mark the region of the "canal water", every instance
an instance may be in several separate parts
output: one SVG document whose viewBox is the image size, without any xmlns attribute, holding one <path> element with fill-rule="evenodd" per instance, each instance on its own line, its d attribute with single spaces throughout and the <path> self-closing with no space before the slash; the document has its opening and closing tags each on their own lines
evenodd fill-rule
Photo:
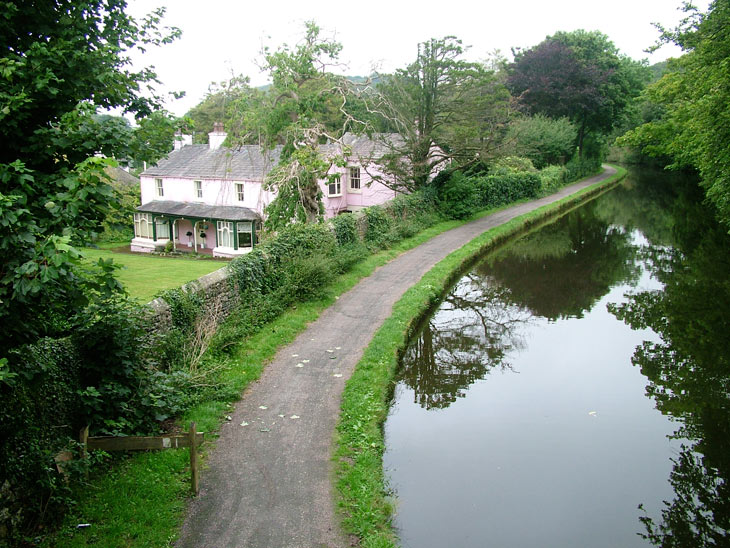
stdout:
<svg viewBox="0 0 730 548">
<path fill-rule="evenodd" d="M 403 547 L 558 547 L 727 546 L 730 527 L 730 359 L 730 239 L 701 203 L 701 193 L 692 180 L 660 172 L 636 171 L 618 187 L 557 220 L 486 255 L 457 281 L 436 311 L 426 319 L 404 355 L 385 430 L 386 446 L 384 465 L 395 504 L 395 525 Z"/>
</svg>

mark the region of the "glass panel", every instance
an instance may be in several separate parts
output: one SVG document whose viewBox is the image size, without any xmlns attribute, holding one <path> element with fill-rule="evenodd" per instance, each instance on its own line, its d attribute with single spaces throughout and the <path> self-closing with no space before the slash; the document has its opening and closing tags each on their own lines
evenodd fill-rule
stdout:
<svg viewBox="0 0 730 548">
<path fill-rule="evenodd" d="M 353 167 L 349 169 L 350 175 L 350 188 L 357 190 L 361 189 L 360 178 L 360 167 Z"/>
<path fill-rule="evenodd" d="M 217 222 L 218 238 L 218 245 L 221 247 L 226 247 L 233 248 L 233 222 L 219 221 Z"/>
<path fill-rule="evenodd" d="M 170 238 L 169 225 L 167 220 L 162 220 L 158 219 L 155 221 L 156 225 L 156 230 L 157 238 L 168 239 Z"/>
<path fill-rule="evenodd" d="M 237 224 L 238 238 L 238 247 L 241 248 L 252 247 L 252 222 L 240 222 Z"/>
<path fill-rule="evenodd" d="M 141 213 L 134 213 L 134 220 L 135 236 L 143 238 L 152 238 L 151 221 L 151 217 L 149 214 Z"/>
</svg>

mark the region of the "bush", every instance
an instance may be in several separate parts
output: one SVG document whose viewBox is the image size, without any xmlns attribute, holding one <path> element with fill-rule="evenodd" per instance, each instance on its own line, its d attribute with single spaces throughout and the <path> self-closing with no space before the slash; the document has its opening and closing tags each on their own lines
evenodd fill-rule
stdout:
<svg viewBox="0 0 730 548">
<path fill-rule="evenodd" d="M 595 174 L 600 171 L 601 165 L 601 160 L 599 157 L 579 156 L 577 155 L 565 165 L 565 183 L 568 183 L 576 181 L 587 176 Z"/>
<path fill-rule="evenodd" d="M 520 118 L 511 123 L 507 133 L 506 141 L 514 143 L 513 148 L 515 153 L 530 159 L 537 169 L 541 169 L 549 165 L 563 165 L 575 152 L 578 130 L 567 118 L 553 119 L 540 114 L 531 117 Z"/>
<path fill-rule="evenodd" d="M 34 343 L 10 351 L 8 357 L 9 370 L 16 375 L 0 384 L 0 452 L 3 464 L 0 468 L 0 530 L 5 529 L 12 537 L 36 523 L 59 514 L 69 502 L 70 491 L 55 467 L 54 454 L 71 446 L 81 423 L 81 403 L 77 395 L 81 362 L 74 346 L 69 339 L 58 340 L 43 338 Z"/>
<path fill-rule="evenodd" d="M 393 223 L 392 217 L 388 215 L 385 208 L 381 206 L 372 206 L 364 209 L 367 222 L 367 228 L 364 239 L 367 243 L 377 247 L 384 247 L 393 242 L 391 231 Z"/>
<path fill-rule="evenodd" d="M 180 382 L 179 378 L 169 377 L 160 371 L 157 350 L 159 336 L 149 331 L 151 309 L 122 298 L 113 298 L 94 304 L 82 312 L 77 319 L 78 325 L 71 338 L 78 353 L 81 364 L 78 394 L 82 403 L 82 420 L 91 427 L 91 432 L 111 435 L 134 434 L 147 434 L 158 430 L 160 421 L 177 414 L 184 408 L 185 396 L 174 389 Z"/>
<path fill-rule="evenodd" d="M 448 181 L 444 182 L 438 192 L 440 210 L 448 217 L 454 219 L 463 219 L 469 216 L 478 207 L 479 199 L 476 183 L 477 179 L 466 177 L 461 171 L 454 171 Z"/>
<path fill-rule="evenodd" d="M 566 169 L 564 166 L 552 165 L 540 170 L 539 175 L 541 183 L 541 193 L 545 195 L 550 194 L 556 191 L 565 184 Z"/>
<path fill-rule="evenodd" d="M 288 304 L 297 301 L 307 301 L 322 297 L 328 284 L 334 278 L 334 262 L 330 257 L 314 256 L 296 257 L 287 264 L 284 277 L 284 282 L 279 291 L 284 294 Z"/>
<path fill-rule="evenodd" d="M 531 160 L 525 157 L 509 156 L 498 159 L 495 163 L 491 172 L 501 172 L 505 171 L 510 172 L 523 172 L 534 173 L 537 171 Z"/>
<path fill-rule="evenodd" d="M 335 217 L 330 221 L 334 228 L 337 245 L 342 246 L 355 243 L 359 241 L 359 236 L 355 216 L 351 213 L 344 213 Z"/>
<path fill-rule="evenodd" d="M 541 181 L 539 176 L 535 173 L 502 171 L 485 177 L 477 178 L 475 182 L 478 195 L 478 205 L 483 208 L 495 207 L 515 202 L 522 199 L 536 197 L 540 190 Z"/>
</svg>

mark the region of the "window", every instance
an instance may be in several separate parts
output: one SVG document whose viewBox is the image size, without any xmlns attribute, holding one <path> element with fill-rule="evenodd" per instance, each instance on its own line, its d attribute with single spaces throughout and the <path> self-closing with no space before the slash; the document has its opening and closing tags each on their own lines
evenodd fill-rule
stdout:
<svg viewBox="0 0 730 548">
<path fill-rule="evenodd" d="M 349 187 L 351 190 L 360 191 L 361 189 L 361 176 L 359 167 L 349 167 Z"/>
<path fill-rule="evenodd" d="M 151 214 L 143 213 L 134 213 L 134 225 L 135 237 L 146 238 L 152 238 L 152 221 Z"/>
<path fill-rule="evenodd" d="M 198 199 L 202 199 L 203 197 L 202 182 L 200 181 L 194 181 L 195 193 L 196 198 Z"/>
<path fill-rule="evenodd" d="M 155 219 L 156 231 L 156 239 L 169 239 L 170 237 L 169 225 L 167 219 Z"/>
<path fill-rule="evenodd" d="M 341 181 L 338 175 L 337 178 L 332 180 L 328 184 L 328 196 L 341 196 Z"/>
<path fill-rule="evenodd" d="M 236 183 L 236 187 L 237 201 L 242 202 L 244 201 L 244 184 L 242 183 Z"/>
<path fill-rule="evenodd" d="M 217 221 L 218 246 L 223 247 L 233 248 L 233 223 L 226 221 Z"/>
<path fill-rule="evenodd" d="M 163 180 L 158 178 L 159 179 L 155 179 L 156 187 L 156 192 L 158 197 L 164 197 Z"/>
<path fill-rule="evenodd" d="M 252 247 L 252 222 L 237 222 L 238 242 L 238 248 L 247 248 Z"/>
</svg>

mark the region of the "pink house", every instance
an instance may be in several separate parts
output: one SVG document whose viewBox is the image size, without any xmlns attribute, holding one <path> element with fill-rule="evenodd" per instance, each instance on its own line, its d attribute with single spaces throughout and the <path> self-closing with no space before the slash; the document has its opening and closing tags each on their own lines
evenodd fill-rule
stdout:
<svg viewBox="0 0 730 548">
<path fill-rule="evenodd" d="M 141 203 L 134 216 L 135 236 L 131 242 L 131 251 L 149 252 L 162 248 L 171 240 L 174 247 L 195 250 L 211 250 L 214 256 L 231 257 L 249 252 L 257 242 L 265 208 L 276 195 L 263 189 L 264 177 L 279 161 L 280 148 L 266 152 L 256 145 L 245 145 L 236 149 L 228 149 L 221 146 L 226 137 L 221 124 L 216 124 L 214 131 L 209 134 L 209 145 L 195 145 L 179 142 L 167 158 L 141 174 Z M 369 206 L 385 203 L 397 194 L 378 180 L 382 175 L 375 160 L 388 152 L 381 140 L 347 134 L 343 137 L 344 151 L 339 143 L 322 145 L 324 155 L 344 155 L 346 167 L 333 167 L 330 173 L 340 174 L 335 183 L 320 182 L 326 217 L 330 218 L 346 211 L 353 212 Z"/>
</svg>

